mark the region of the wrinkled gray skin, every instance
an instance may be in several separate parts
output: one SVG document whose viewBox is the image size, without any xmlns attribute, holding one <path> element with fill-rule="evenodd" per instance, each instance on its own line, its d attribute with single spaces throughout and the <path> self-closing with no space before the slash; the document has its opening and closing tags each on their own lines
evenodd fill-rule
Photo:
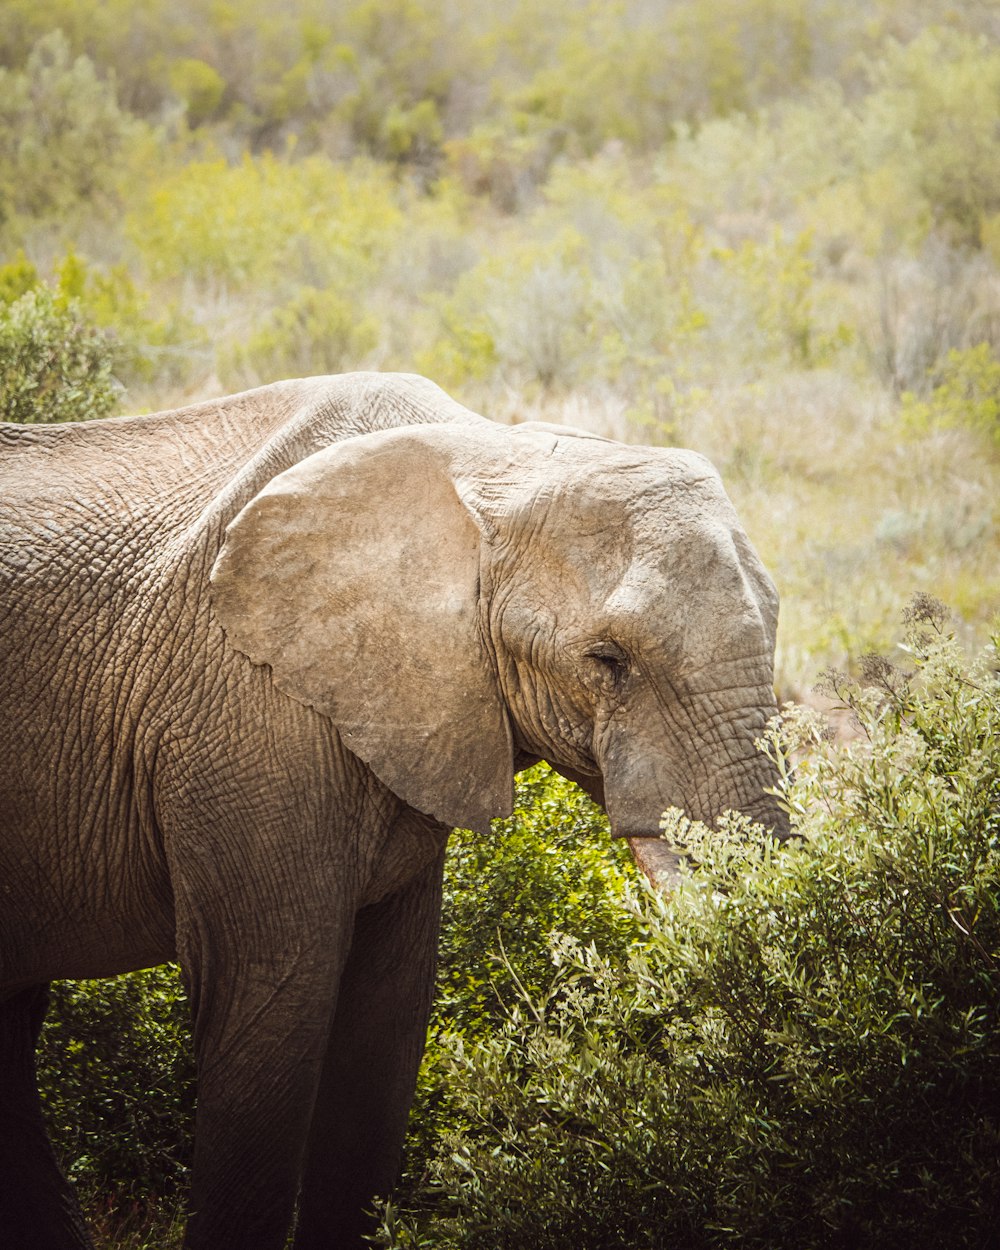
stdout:
<svg viewBox="0 0 1000 1250">
<path fill-rule="evenodd" d="M 449 825 L 489 832 L 489 820 L 511 812 L 514 771 L 542 757 L 605 802 L 613 828 L 655 869 L 651 838 L 669 804 L 709 821 L 726 808 L 742 809 L 783 834 L 783 817 L 763 791 L 776 780 L 752 742 L 774 710 L 772 667 L 777 597 L 709 463 L 690 452 L 630 447 L 554 427 L 502 427 L 466 411 L 422 378 L 360 374 L 284 383 L 182 411 L 75 426 L 0 427 L 0 748 L 0 1242 L 34 1250 L 65 1250 L 90 1244 L 44 1139 L 31 1059 L 50 979 L 105 976 L 178 958 L 191 988 L 200 1075 L 188 1248 L 203 1250 L 278 1250 L 300 1199 L 296 1248 L 358 1247 L 370 1198 L 393 1182 L 432 995 L 443 852 Z"/>
</svg>

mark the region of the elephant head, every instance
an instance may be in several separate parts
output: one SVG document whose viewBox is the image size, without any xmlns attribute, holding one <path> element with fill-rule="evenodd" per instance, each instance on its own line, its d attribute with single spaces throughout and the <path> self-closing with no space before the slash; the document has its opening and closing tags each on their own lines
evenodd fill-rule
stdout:
<svg viewBox="0 0 1000 1250">
<path fill-rule="evenodd" d="M 606 806 L 614 834 L 634 839 L 656 837 L 661 813 L 671 805 L 709 822 L 727 808 L 742 810 L 781 834 L 785 819 L 766 791 L 777 779 L 753 743 L 775 709 L 772 673 L 777 596 L 709 462 L 693 452 L 627 446 L 552 426 L 505 427 L 478 419 L 380 431 L 331 445 L 275 477 L 232 522 L 213 574 L 215 608 L 232 644 L 257 663 L 270 665 L 277 688 L 333 720 L 345 744 L 402 800 L 448 825 L 481 829 L 512 810 L 514 771 L 539 758 L 578 781 Z"/>
</svg>

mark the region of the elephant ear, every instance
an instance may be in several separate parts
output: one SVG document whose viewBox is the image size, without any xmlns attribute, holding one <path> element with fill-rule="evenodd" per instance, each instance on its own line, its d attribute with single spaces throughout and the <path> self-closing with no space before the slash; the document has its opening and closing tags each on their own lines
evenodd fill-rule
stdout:
<svg viewBox="0 0 1000 1250">
<path fill-rule="evenodd" d="M 472 435 L 457 425 L 428 425 L 376 432 L 329 446 L 275 477 L 233 520 L 212 573 L 214 607 L 231 643 L 256 663 L 270 665 L 277 688 L 332 719 L 346 744 L 401 799 L 447 824 L 487 831 L 490 818 L 508 815 L 513 807 L 513 757 L 511 733 L 492 658 L 482 639 L 479 618 L 480 530 L 457 494 L 452 464 L 468 457 Z"/>
</svg>

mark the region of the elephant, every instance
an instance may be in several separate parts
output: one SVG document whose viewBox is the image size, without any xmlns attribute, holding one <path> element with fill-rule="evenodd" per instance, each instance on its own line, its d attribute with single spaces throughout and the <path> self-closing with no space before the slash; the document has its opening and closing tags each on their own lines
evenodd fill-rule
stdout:
<svg viewBox="0 0 1000 1250">
<path fill-rule="evenodd" d="M 696 452 L 629 445 L 544 422 L 507 426 L 475 414 L 417 375 L 360 373 L 282 382 L 173 411 L 58 425 L 0 426 L 0 743 L 0 1241 L 14 1249 L 74 1250 L 91 1245 L 83 1218 L 45 1137 L 33 1057 L 51 979 L 103 977 L 177 960 L 191 995 L 198 1092 L 185 1246 L 190 1250 L 279 1250 L 293 1227 L 296 1250 L 361 1247 L 375 1195 L 388 1193 L 395 1178 L 432 1002 L 445 844 L 453 826 L 489 836 L 491 820 L 511 813 L 515 772 L 543 760 L 591 793 L 650 874 L 671 863 L 658 823 L 669 806 L 710 822 L 729 809 L 748 813 L 770 838 L 788 836 L 773 764 L 754 745 L 776 707 L 772 681 L 778 596 L 711 464 Z"/>
</svg>

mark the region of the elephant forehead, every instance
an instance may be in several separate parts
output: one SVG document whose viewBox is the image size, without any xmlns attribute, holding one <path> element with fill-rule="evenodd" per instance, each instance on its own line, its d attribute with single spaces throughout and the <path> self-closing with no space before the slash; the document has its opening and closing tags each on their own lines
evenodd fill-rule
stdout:
<svg viewBox="0 0 1000 1250">
<path fill-rule="evenodd" d="M 732 554 L 732 533 L 739 529 L 738 519 L 715 471 L 696 474 L 665 474 L 655 459 L 613 458 L 598 468 L 590 465 L 546 486 L 523 501 L 517 527 L 525 540 L 535 542 L 551 561 L 576 565 L 597 559 L 599 563 L 643 560 L 664 570 L 690 560 L 715 562 Z"/>
<path fill-rule="evenodd" d="M 646 460 L 622 459 L 595 470 L 592 465 L 523 498 L 496 552 L 502 567 L 523 585 L 536 584 L 543 598 L 606 598 L 619 591 L 623 600 L 649 607 L 657 594 L 676 591 L 678 584 L 707 578 L 738 585 L 741 575 L 735 535 L 741 534 L 736 516 L 714 473 L 665 481 Z"/>
<path fill-rule="evenodd" d="M 710 462 L 697 453 L 674 449 L 612 447 L 610 451 L 576 456 L 566 467 L 562 486 L 572 504 L 596 517 L 616 520 L 622 517 L 632 520 L 648 514 L 655 520 L 666 521 L 677 515 L 729 512 L 731 508 L 718 474 Z"/>
</svg>

